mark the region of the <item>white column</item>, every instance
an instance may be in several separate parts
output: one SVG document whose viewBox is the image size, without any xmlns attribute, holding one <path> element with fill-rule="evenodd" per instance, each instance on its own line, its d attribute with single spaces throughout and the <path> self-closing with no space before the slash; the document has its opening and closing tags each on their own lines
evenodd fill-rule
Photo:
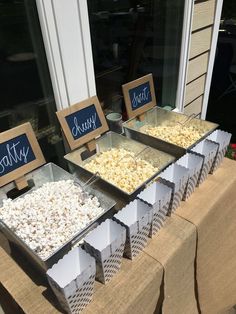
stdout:
<svg viewBox="0 0 236 314">
<path fill-rule="evenodd" d="M 183 112 L 184 108 L 184 102 L 186 86 L 187 78 L 188 63 L 191 38 L 192 20 L 193 16 L 194 0 L 185 0 L 185 7 L 183 25 L 181 52 L 179 70 L 178 85 L 176 99 L 176 110 L 174 111 Z"/>
<path fill-rule="evenodd" d="M 57 108 L 59 110 L 83 100 L 96 94 L 96 92 L 90 34 L 87 5 L 87 0 L 36 0 L 39 16 L 49 67 Z"/>
</svg>

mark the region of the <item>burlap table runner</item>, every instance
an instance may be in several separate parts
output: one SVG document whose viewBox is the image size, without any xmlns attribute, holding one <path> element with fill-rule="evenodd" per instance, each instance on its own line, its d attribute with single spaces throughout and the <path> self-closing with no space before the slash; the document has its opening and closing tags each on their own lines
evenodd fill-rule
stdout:
<svg viewBox="0 0 236 314">
<path fill-rule="evenodd" d="M 142 253 L 133 261 L 127 259 L 123 259 L 123 266 L 120 272 L 106 285 L 96 282 L 94 300 L 84 311 L 85 314 L 92 313 L 116 314 L 133 313 L 141 314 L 145 313 L 150 314 L 158 311 L 160 290 L 163 274 L 163 267 L 151 257 L 146 254 Z"/>
<path fill-rule="evenodd" d="M 157 236 L 152 239 L 144 251 L 162 264 L 164 268 L 164 299 L 162 309 L 162 314 L 193 314 L 198 313 L 197 304 L 195 296 L 195 273 L 194 266 L 196 246 L 196 228 L 190 223 L 176 216 L 168 218 L 163 229 L 161 229 Z"/>
<path fill-rule="evenodd" d="M 207 314 L 227 313 L 230 308 L 236 304 L 236 162 L 228 159 L 225 159 L 222 165 L 213 175 L 209 175 L 207 179 L 194 193 L 187 202 L 183 202 L 177 210 L 176 214 L 194 224 L 197 229 L 197 248 L 196 271 L 196 279 L 198 290 L 198 297 L 200 309 L 202 313 Z"/>
</svg>

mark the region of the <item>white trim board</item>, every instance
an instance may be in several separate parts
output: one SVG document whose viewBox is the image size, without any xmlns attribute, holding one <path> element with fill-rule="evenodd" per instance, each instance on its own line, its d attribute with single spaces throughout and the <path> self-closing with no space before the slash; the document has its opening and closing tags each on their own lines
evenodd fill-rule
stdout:
<svg viewBox="0 0 236 314">
<path fill-rule="evenodd" d="M 191 34 L 193 15 L 194 0 L 188 1 L 190 0 L 185 0 L 185 8 L 183 26 L 182 40 L 181 49 L 180 63 L 179 68 L 179 72 L 178 83 L 176 99 L 176 107 L 179 113 L 184 111 L 184 103 L 186 86 L 187 78 L 188 64 L 189 54 L 191 39 Z"/>
<path fill-rule="evenodd" d="M 221 15 L 223 3 L 223 0 L 217 0 L 216 3 L 215 20 L 213 28 L 212 40 L 209 58 L 208 69 L 206 79 L 204 96 L 203 101 L 203 103 L 201 115 L 201 119 L 205 119 L 207 111 L 209 96 L 211 85 L 212 76 L 215 58 L 217 44 L 219 31 Z"/>
<path fill-rule="evenodd" d="M 48 62 L 57 108 L 59 110 L 81 101 L 95 95 L 96 91 L 92 55 L 89 25 L 87 7 L 87 0 L 81 0 L 66 0 L 36 0 L 38 11 Z"/>
</svg>

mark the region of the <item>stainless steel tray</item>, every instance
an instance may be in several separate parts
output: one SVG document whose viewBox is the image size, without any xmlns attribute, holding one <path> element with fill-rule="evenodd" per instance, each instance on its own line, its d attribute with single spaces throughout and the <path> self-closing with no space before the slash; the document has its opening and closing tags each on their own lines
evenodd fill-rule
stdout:
<svg viewBox="0 0 236 314">
<path fill-rule="evenodd" d="M 106 215 L 115 205 L 115 201 L 107 195 L 96 189 L 91 184 L 90 186 L 86 186 L 85 191 L 92 195 L 97 197 L 99 201 L 101 206 L 104 210 L 102 214 L 88 224 L 84 229 L 80 230 L 69 240 L 65 244 L 59 248 L 50 256 L 44 260 L 42 259 L 24 242 L 0 219 L 0 232 L 7 238 L 14 250 L 20 251 L 20 253 L 24 254 L 33 265 L 34 266 L 43 273 L 54 264 L 68 252 L 71 248 L 74 245 L 81 239 L 82 239 L 87 232 L 97 226 L 100 221 L 104 220 Z M 49 163 L 26 175 L 26 180 L 33 180 L 34 186 L 31 190 L 20 196 L 19 198 L 25 195 L 30 193 L 41 186 L 45 183 L 71 179 L 74 181 L 75 177 L 63 169 L 52 163 Z M 6 193 L 12 189 L 14 186 L 11 182 L 11 184 L 5 186 L 1 189 L 0 198 L 0 208 L 1 208 L 3 199 L 7 198 Z M 76 182 L 80 182 L 79 178 L 76 178 Z"/>
<path fill-rule="evenodd" d="M 81 154 L 85 153 L 87 148 L 83 147 L 68 154 L 64 158 L 71 164 L 72 170 L 80 174 L 86 173 L 90 175 L 90 176 L 94 174 L 85 169 L 84 166 L 97 156 L 96 155 L 102 152 L 107 151 L 112 148 L 122 148 L 128 151 L 134 152 L 139 157 L 151 163 L 154 167 L 158 167 L 159 169 L 156 173 L 142 184 L 135 189 L 132 193 L 128 193 L 104 179 L 99 177 L 100 184 L 105 183 L 107 184 L 107 187 L 104 186 L 104 188 L 108 189 L 111 194 L 118 192 L 121 197 L 128 198 L 129 200 L 137 194 L 144 186 L 161 172 L 165 168 L 176 159 L 169 154 L 163 152 L 149 147 L 146 150 L 147 146 L 126 137 L 110 131 L 104 135 L 97 139 L 96 140 L 96 153 L 82 161 Z"/>
<path fill-rule="evenodd" d="M 149 124 L 153 126 L 157 126 L 162 125 L 166 122 L 184 122 L 188 116 L 181 113 L 170 111 L 157 107 L 145 112 L 143 121 L 139 121 L 138 118 L 134 118 L 127 121 L 123 123 L 124 130 L 127 137 L 131 138 L 145 144 L 168 153 L 178 158 L 185 154 L 187 150 L 191 149 L 195 145 L 204 138 L 206 137 L 218 127 L 218 124 L 195 118 L 190 121 L 188 125 L 192 125 L 196 126 L 203 127 L 205 131 L 204 135 L 191 145 L 186 148 L 170 143 L 156 137 L 151 136 L 141 132 L 140 129 L 143 125 Z"/>
</svg>

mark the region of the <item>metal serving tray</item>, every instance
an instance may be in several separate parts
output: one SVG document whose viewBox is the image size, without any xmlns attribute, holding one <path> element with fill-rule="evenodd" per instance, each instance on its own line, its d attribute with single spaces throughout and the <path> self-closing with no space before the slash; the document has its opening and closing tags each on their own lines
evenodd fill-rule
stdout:
<svg viewBox="0 0 236 314">
<path fill-rule="evenodd" d="M 99 201 L 101 206 L 105 210 L 102 214 L 92 221 L 83 229 L 79 230 L 74 236 L 63 245 L 57 249 L 54 253 L 44 260 L 40 257 L 23 241 L 0 219 L 0 231 L 8 240 L 13 250 L 16 250 L 25 255 L 31 263 L 40 271 L 44 273 L 54 264 L 61 258 L 80 240 L 84 237 L 87 232 L 97 226 L 100 222 L 104 220 L 106 215 L 115 205 L 115 201 L 108 196 L 104 193 L 95 189 L 91 185 L 84 188 L 85 192 L 97 197 Z M 75 180 L 75 177 L 63 169 L 52 163 L 49 163 L 26 175 L 26 179 L 29 181 L 33 180 L 34 186 L 31 190 L 25 193 L 16 199 L 20 198 L 30 193 L 40 187 L 45 183 L 50 182 L 56 182 L 62 180 L 66 180 L 70 179 Z M 1 208 L 3 199 L 7 199 L 6 193 L 14 187 L 13 183 L 10 183 L 2 188 L 0 192 L 0 208 Z M 78 178 L 76 178 L 76 182 L 82 184 Z"/>
<path fill-rule="evenodd" d="M 188 122 L 188 125 L 192 125 L 196 126 L 203 127 L 205 131 L 204 135 L 191 145 L 186 148 L 170 143 L 156 137 L 151 136 L 141 132 L 140 129 L 143 125 L 149 124 L 153 126 L 159 126 L 160 124 L 164 125 L 165 122 L 184 122 L 189 116 L 171 111 L 156 107 L 144 113 L 144 118 L 141 122 L 137 118 L 133 118 L 123 123 L 124 128 L 126 136 L 150 146 L 168 153 L 178 158 L 184 155 L 186 151 L 190 149 L 197 144 L 201 140 L 206 137 L 218 127 L 218 124 L 195 118 Z"/>
<path fill-rule="evenodd" d="M 96 155 L 102 152 L 107 151 L 113 148 L 122 148 L 128 151 L 134 152 L 138 157 L 147 161 L 151 163 L 154 167 L 158 167 L 159 169 L 155 174 L 135 189 L 132 193 L 128 193 L 104 179 L 98 176 L 100 184 L 106 183 L 107 187 L 111 194 L 118 192 L 122 196 L 126 199 L 130 199 L 139 193 L 141 189 L 150 181 L 155 177 L 165 168 L 176 159 L 169 154 L 163 152 L 152 148 L 114 132 L 110 131 L 104 135 L 97 139 L 96 140 L 96 152 L 95 154 L 82 161 L 81 154 L 85 153 L 87 148 L 83 147 L 68 154 L 64 157 L 70 164 L 72 167 L 72 171 L 75 171 L 79 174 L 86 173 L 92 175 L 94 174 L 83 167 L 97 156 Z"/>
</svg>

